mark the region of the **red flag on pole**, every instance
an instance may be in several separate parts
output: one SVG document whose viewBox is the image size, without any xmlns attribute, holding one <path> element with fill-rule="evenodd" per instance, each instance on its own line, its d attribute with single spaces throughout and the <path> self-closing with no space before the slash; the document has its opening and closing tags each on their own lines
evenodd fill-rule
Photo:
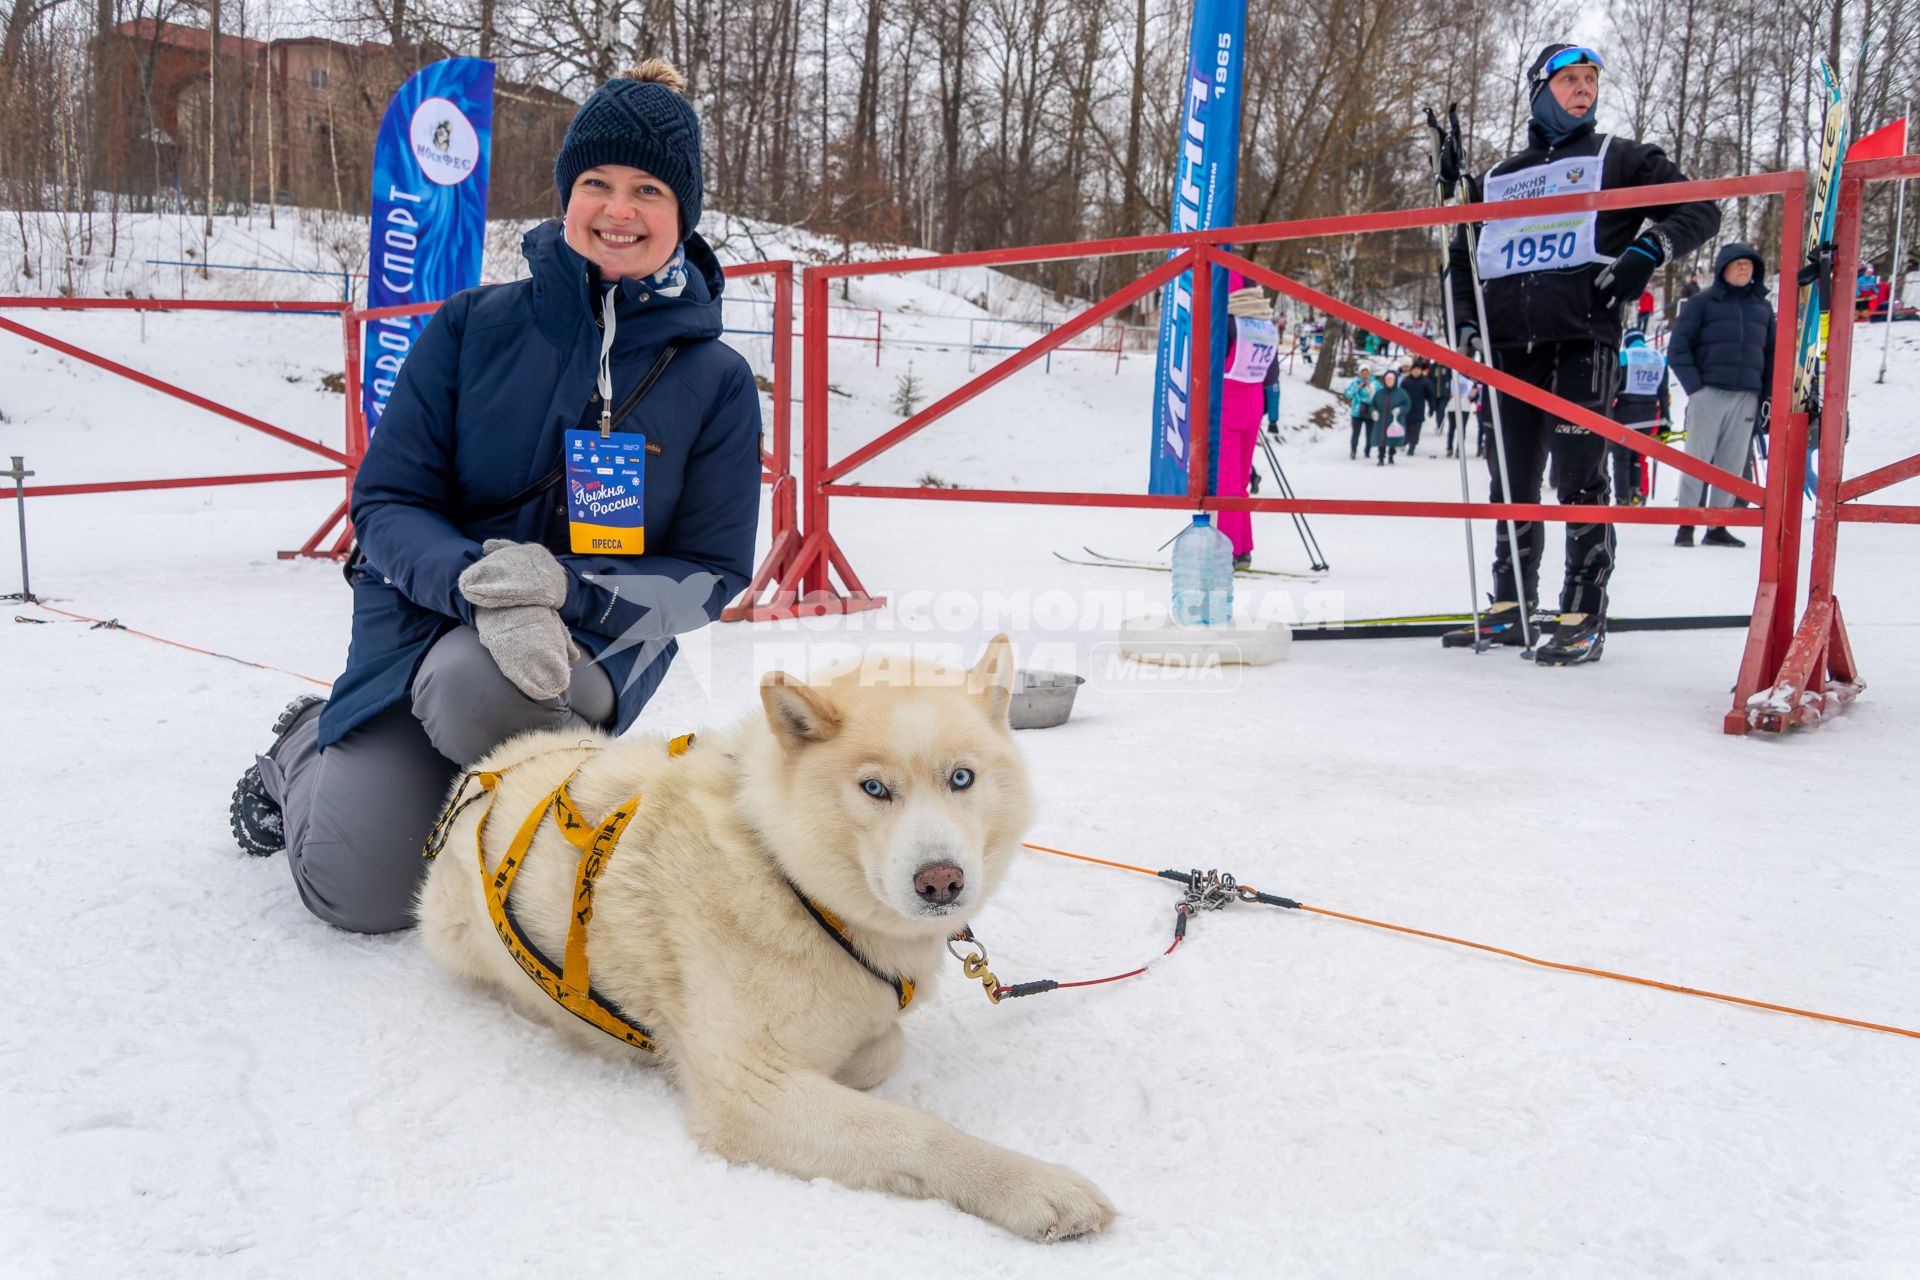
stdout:
<svg viewBox="0 0 1920 1280">
<path fill-rule="evenodd" d="M 1908 120 L 1903 118 L 1861 137 L 1846 151 L 1845 162 L 1853 162 L 1896 157 L 1906 154 Z"/>
</svg>

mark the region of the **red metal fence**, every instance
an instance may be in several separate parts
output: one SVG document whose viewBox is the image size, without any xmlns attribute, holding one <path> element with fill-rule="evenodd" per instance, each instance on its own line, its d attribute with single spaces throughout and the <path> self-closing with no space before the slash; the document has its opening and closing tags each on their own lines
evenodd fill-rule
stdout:
<svg viewBox="0 0 1920 1280">
<path fill-rule="evenodd" d="M 41 497 L 343 478 L 349 487 L 359 454 L 350 441 L 344 452 L 305 438 L 237 410 L 1 315 L 1 329 L 319 456 L 336 465 L 329 469 L 30 486 L 24 489 L 23 497 Z M 293 313 L 334 315 L 345 311 L 347 304 L 338 301 L 248 302 L 142 299 L 93 299 L 0 297 L 0 309 L 84 311 Z M 281 552 L 282 557 L 311 553 L 325 526 L 299 552 Z"/>
<path fill-rule="evenodd" d="M 1519 201 L 1398 211 L 1221 229 L 808 268 L 803 273 L 803 333 L 794 334 L 791 262 L 764 262 L 726 268 L 727 277 L 772 276 L 773 448 L 763 450 L 763 482 L 772 486 L 772 546 L 745 595 L 722 615 L 728 620 L 761 620 L 872 609 L 885 602 L 867 592 L 830 529 L 831 500 L 837 497 L 1445 519 L 1486 518 L 1563 522 L 1758 526 L 1761 532 L 1759 581 L 1726 732 L 1778 731 L 1830 715 L 1861 687 L 1833 584 L 1840 522 L 1920 523 L 1920 506 L 1860 502 L 1860 498 L 1920 474 L 1920 453 L 1850 480 L 1843 473 L 1854 316 L 1848 305 L 1832 311 L 1806 610 L 1797 615 L 1809 419 L 1800 411 L 1772 415 L 1765 484 L 1722 470 L 1242 257 L 1226 246 L 1481 222 L 1494 217 L 1640 207 L 1690 200 L 1778 196 L 1783 202 L 1781 264 L 1800 261 L 1806 175 L 1798 171 Z M 1220 497 L 1207 494 L 1207 433 L 1193 433 L 1186 495 L 869 486 L 842 483 L 850 473 L 1011 376 L 1114 318 L 1122 309 L 1192 269 L 1192 370 L 1210 368 L 1212 267 L 1230 268 L 1295 299 L 1752 503 L 1748 508 L 1712 509 L 1338 499 Z M 828 365 L 830 286 L 835 279 L 1140 253 L 1171 255 L 1139 277 L 838 461 L 830 457 Z M 329 470 L 34 487 L 29 496 L 342 477 L 350 484 L 366 444 L 358 388 L 363 324 L 388 317 L 432 311 L 437 303 L 354 312 L 337 303 L 268 303 L 0 298 L 0 308 L 293 311 L 342 314 L 346 353 L 346 448 L 336 451 L 0 316 L 1 328 L 323 456 L 338 466 Z M 1920 176 L 1920 155 L 1848 165 L 1840 184 L 1835 279 L 1852 280 L 1858 258 L 1862 201 L 1867 184 Z M 345 498 L 318 532 L 295 555 L 341 555 L 351 542 Z M 802 475 L 791 474 L 792 344 L 803 340 Z M 1791 404 L 1796 326 L 1778 325 L 1772 403 Z M 1209 379 L 1195 377 L 1189 394 L 1189 422 L 1208 421 Z"/>
<path fill-rule="evenodd" d="M 1720 469 L 1240 256 L 1225 246 L 1482 222 L 1491 218 L 1663 205 L 1692 200 L 1774 196 L 1784 200 L 1779 263 L 1798 263 L 1805 208 L 1806 175 L 1798 171 L 1517 201 L 1399 211 L 1202 231 L 808 268 L 804 273 L 802 519 L 797 547 L 764 563 L 753 590 L 728 616 L 759 620 L 855 611 L 885 603 L 866 591 L 830 528 L 831 502 L 835 497 L 1420 518 L 1503 518 L 1560 522 L 1759 526 L 1761 565 L 1746 649 L 1724 731 L 1778 730 L 1816 717 L 1858 687 L 1832 587 L 1834 527 L 1839 520 L 1916 521 L 1916 508 L 1865 506 L 1852 500 L 1920 472 L 1918 457 L 1848 482 L 1841 479 L 1852 318 L 1845 305 L 1835 310 L 1829 342 L 1829 378 L 1808 612 L 1796 635 L 1795 622 L 1808 422 L 1804 412 L 1780 412 L 1771 417 L 1766 485 Z M 1229 267 L 1298 300 L 1754 504 L 1747 508 L 1670 508 L 1336 499 L 1218 497 L 1207 494 L 1207 433 L 1194 431 L 1186 495 L 870 486 L 842 483 L 851 472 L 1192 269 L 1192 370 L 1210 368 L 1212 271 Z M 835 279 L 1140 253 L 1169 253 L 1161 264 L 841 459 L 830 457 L 824 307 Z M 1841 190 L 1837 279 L 1852 279 L 1864 183 L 1920 174 L 1920 157 L 1850 166 Z M 1791 404 L 1796 326 L 1778 325 L 1772 403 Z M 1189 422 L 1208 422 L 1209 379 L 1191 379 Z"/>
</svg>

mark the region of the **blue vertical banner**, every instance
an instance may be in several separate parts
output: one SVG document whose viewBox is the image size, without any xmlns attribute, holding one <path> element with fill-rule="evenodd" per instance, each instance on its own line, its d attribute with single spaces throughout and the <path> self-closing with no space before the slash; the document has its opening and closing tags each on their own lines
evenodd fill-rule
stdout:
<svg viewBox="0 0 1920 1280">
<path fill-rule="evenodd" d="M 1245 16 L 1244 0 L 1195 0 L 1170 227 L 1175 233 L 1228 226 L 1234 223 Z M 1149 494 L 1161 495 L 1187 492 L 1191 437 L 1189 415 L 1192 279 L 1190 271 L 1176 278 L 1163 292 L 1159 343 L 1155 377 Z M 1222 370 L 1228 341 L 1226 272 L 1216 268 L 1212 282 L 1212 331 L 1208 433 L 1211 491 L 1217 468 Z"/>
<path fill-rule="evenodd" d="M 372 171 L 371 235 L 366 306 L 370 309 L 442 300 L 479 283 L 485 237 L 492 128 L 494 63 L 480 58 L 454 58 L 426 65 L 401 86 L 387 108 L 376 139 Z M 418 315 L 369 322 L 363 348 L 361 398 L 369 436 L 377 426 L 406 355 L 431 315 Z"/>
</svg>

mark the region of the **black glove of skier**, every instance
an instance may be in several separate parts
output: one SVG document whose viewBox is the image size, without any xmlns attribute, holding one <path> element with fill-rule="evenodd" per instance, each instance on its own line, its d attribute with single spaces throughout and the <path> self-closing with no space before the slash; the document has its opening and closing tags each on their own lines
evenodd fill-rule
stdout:
<svg viewBox="0 0 1920 1280">
<path fill-rule="evenodd" d="M 1456 333 L 1455 350 L 1473 360 L 1481 359 L 1479 334 L 1476 326 L 1471 324 L 1463 324 L 1458 327 Z"/>
<path fill-rule="evenodd" d="M 1450 128 L 1443 127 L 1433 108 L 1426 108 L 1427 123 L 1434 135 L 1434 158 L 1437 170 L 1436 176 L 1443 198 L 1450 199 L 1464 172 L 1457 106 L 1449 106 Z"/>
<path fill-rule="evenodd" d="M 1642 235 L 1626 248 L 1596 279 L 1596 288 L 1605 307 L 1612 308 L 1623 302 L 1637 302 L 1646 289 L 1656 268 L 1666 259 L 1665 247 L 1660 238 L 1650 232 Z"/>
</svg>

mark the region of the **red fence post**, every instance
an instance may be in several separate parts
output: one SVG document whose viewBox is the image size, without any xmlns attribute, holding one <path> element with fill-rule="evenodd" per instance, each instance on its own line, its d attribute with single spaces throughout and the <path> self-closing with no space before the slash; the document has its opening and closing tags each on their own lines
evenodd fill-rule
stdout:
<svg viewBox="0 0 1920 1280">
<path fill-rule="evenodd" d="M 827 588 L 825 557 L 818 554 L 817 543 L 828 534 L 828 501 L 820 483 L 827 452 L 828 312 L 829 280 L 816 268 L 807 268 L 803 274 L 803 396 L 802 515 L 803 538 L 798 589 L 803 596 Z"/>
<path fill-rule="evenodd" d="M 775 392 L 773 432 L 773 447 L 776 463 L 773 469 L 777 475 L 788 475 L 791 470 L 791 404 L 792 400 L 793 284 L 791 263 L 781 262 L 774 277 L 773 360 Z"/>
<path fill-rule="evenodd" d="M 801 540 L 792 459 L 791 425 L 793 392 L 793 264 L 785 260 L 738 271 L 740 275 L 765 273 L 773 276 L 772 363 L 774 374 L 772 382 L 773 416 L 771 449 L 762 449 L 762 459 L 771 488 L 769 496 L 770 513 L 769 550 L 739 600 L 723 610 L 721 621 L 746 621 L 769 615 L 759 599 L 769 586 L 787 579 Z"/>
<path fill-rule="evenodd" d="M 1838 200 L 1828 340 L 1814 515 L 1813 546 L 1809 568 L 1807 608 L 1771 676 L 1770 686 L 1752 707 L 1743 707 L 1750 727 L 1776 732 L 1823 719 L 1858 694 L 1860 686 L 1838 601 L 1833 592 L 1849 394 L 1854 316 L 1853 282 L 1858 262 L 1865 180 L 1842 170 Z"/>
<path fill-rule="evenodd" d="M 1723 732 L 1738 735 L 1749 731 L 1747 701 L 1762 688 L 1770 685 L 1790 642 L 1796 609 L 1806 416 L 1793 401 L 1798 347 L 1797 311 L 1777 316 L 1773 382 L 1768 391 L 1773 409 L 1768 428 L 1768 472 L 1763 511 L 1760 569 L 1748 636 L 1734 690 L 1733 702 L 1724 719 Z M 1787 286 L 1799 256 L 1805 211 L 1804 189 L 1789 190 L 1783 202 L 1778 280 L 1782 308 L 1798 293 Z"/>
<path fill-rule="evenodd" d="M 1210 402 L 1212 251 L 1208 245 L 1196 243 L 1192 272 L 1188 382 L 1188 432 L 1189 454 L 1188 497 L 1200 502 L 1210 494 L 1208 484 L 1211 406 Z"/>
</svg>

